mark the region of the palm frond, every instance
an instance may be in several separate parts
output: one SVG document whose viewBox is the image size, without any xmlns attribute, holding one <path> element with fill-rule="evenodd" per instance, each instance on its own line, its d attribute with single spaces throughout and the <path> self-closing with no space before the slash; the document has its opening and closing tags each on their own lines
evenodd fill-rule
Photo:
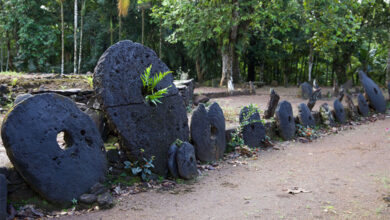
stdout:
<svg viewBox="0 0 390 220">
<path fill-rule="evenodd" d="M 118 11 L 118 16 L 126 17 L 128 15 L 128 11 L 130 4 L 130 0 L 118 0 L 118 5 L 117 3 Z"/>
</svg>

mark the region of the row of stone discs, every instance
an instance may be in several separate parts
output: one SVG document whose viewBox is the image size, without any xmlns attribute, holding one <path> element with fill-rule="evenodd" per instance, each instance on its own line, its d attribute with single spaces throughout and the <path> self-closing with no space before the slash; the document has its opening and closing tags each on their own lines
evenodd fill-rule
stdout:
<svg viewBox="0 0 390 220">
<path fill-rule="evenodd" d="M 154 163 L 155 167 L 154 172 L 165 177 L 168 171 L 168 163 L 167 156 L 170 145 L 177 139 L 184 141 L 188 141 L 189 137 L 189 132 L 187 114 L 183 100 L 180 96 L 178 90 L 173 83 L 173 78 L 172 74 L 168 74 L 156 87 L 157 90 L 168 88 L 168 92 L 160 100 L 162 103 L 156 105 L 145 102 L 145 98 L 143 92 L 143 85 L 140 77 L 149 66 L 152 66 L 151 71 L 151 78 L 159 73 L 169 71 L 168 67 L 159 59 L 154 51 L 149 48 L 137 43 L 127 40 L 116 43 L 106 50 L 99 60 L 94 72 L 94 89 L 98 98 L 101 103 L 110 123 L 114 126 L 119 136 L 121 148 L 127 153 L 128 157 L 132 160 L 155 157 Z M 143 155 L 140 149 L 144 149 Z"/>
<path fill-rule="evenodd" d="M 242 128 L 241 133 L 242 131 L 242 137 L 244 141 L 244 144 L 248 146 L 249 147 L 253 148 L 261 146 L 263 140 L 264 140 L 266 133 L 265 128 L 262 122 L 261 121 L 260 115 L 257 109 L 257 108 L 251 110 L 251 108 L 246 106 L 242 109 L 241 109 L 239 117 L 240 125 Z"/>
<path fill-rule="evenodd" d="M 95 184 L 100 181 L 104 181 L 106 173 L 106 159 L 104 145 L 99 132 L 94 123 L 86 114 L 79 110 L 75 103 L 66 97 L 54 94 L 41 94 L 29 98 L 19 103 L 8 113 L 3 122 L 1 132 L 2 140 L 8 156 L 14 166 L 18 172 L 29 185 L 43 197 L 52 202 L 61 205 L 66 205 L 71 203 L 72 199 L 77 198 L 82 194 L 86 192 Z M 65 133 L 66 148 L 61 148 L 57 142 L 57 135 L 61 132 Z"/>
<path fill-rule="evenodd" d="M 207 110 L 204 104 L 200 104 L 194 111 L 191 120 L 190 128 L 191 132 L 191 140 L 194 145 L 196 154 L 196 158 L 204 162 L 211 162 L 216 161 L 223 158 L 226 147 L 225 124 L 225 120 L 222 109 L 220 107 L 217 103 L 213 103 Z"/>
</svg>

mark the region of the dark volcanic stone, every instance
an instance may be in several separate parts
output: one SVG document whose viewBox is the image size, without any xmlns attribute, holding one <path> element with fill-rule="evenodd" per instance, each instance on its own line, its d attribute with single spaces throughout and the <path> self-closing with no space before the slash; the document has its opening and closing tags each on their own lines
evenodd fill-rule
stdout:
<svg viewBox="0 0 390 220">
<path fill-rule="evenodd" d="M 367 117 L 369 114 L 370 110 L 367 102 L 364 96 L 360 93 L 359 93 L 357 97 L 358 103 L 358 109 L 361 115 L 365 117 Z"/>
<path fill-rule="evenodd" d="M 1 174 L 0 175 L 0 220 L 5 220 L 7 217 L 7 180 L 5 176 Z"/>
<path fill-rule="evenodd" d="M 2 125 L 1 134 L 8 156 L 13 164 L 20 174 L 30 186 L 48 200 L 54 203 L 66 205 L 70 203 L 73 198 L 77 198 L 82 194 L 88 191 L 90 187 L 99 181 L 104 180 L 106 172 L 106 160 L 104 146 L 99 133 L 93 122 L 85 113 L 81 112 L 71 100 L 65 97 L 54 94 L 41 94 L 30 98 L 15 106 L 6 118 Z M 64 132 L 67 143 L 67 148 L 61 149 L 55 138 L 60 132 Z"/>
<path fill-rule="evenodd" d="M 176 158 L 178 147 L 177 148 L 176 144 L 174 144 L 170 146 L 168 150 L 168 168 L 170 173 L 172 177 L 177 178 L 179 177 L 178 169 L 177 164 Z"/>
<path fill-rule="evenodd" d="M 302 103 L 298 106 L 298 108 L 299 114 L 298 112 L 299 123 L 303 126 L 307 127 L 308 126 L 313 127 L 316 125 L 315 120 L 310 110 L 306 104 Z"/>
<path fill-rule="evenodd" d="M 313 92 L 313 88 L 312 87 L 309 83 L 305 82 L 300 85 L 301 98 L 305 99 L 309 99 L 311 96 Z"/>
<path fill-rule="evenodd" d="M 203 104 L 200 104 L 194 111 L 191 121 L 191 138 L 193 142 L 195 148 L 197 160 L 198 159 L 205 162 L 211 162 L 223 158 L 223 154 L 225 150 L 226 146 L 225 127 L 225 119 L 222 110 L 217 103 L 213 103 L 207 110 Z"/>
<path fill-rule="evenodd" d="M 199 105 L 201 103 L 206 103 L 211 99 L 204 95 L 196 95 L 195 97 L 194 95 L 194 100 L 193 102 L 195 106 Z"/>
<path fill-rule="evenodd" d="M 33 96 L 34 95 L 32 95 L 28 93 L 24 94 L 20 94 L 15 98 L 14 105 L 16 105 L 25 100 Z"/>
<path fill-rule="evenodd" d="M 381 90 L 376 83 L 367 76 L 363 71 L 359 71 L 359 77 L 366 94 L 366 96 L 370 105 L 374 108 L 376 112 L 381 113 L 385 113 L 386 109 L 386 102 Z"/>
<path fill-rule="evenodd" d="M 87 204 L 92 204 L 97 201 L 97 196 L 93 194 L 85 194 L 81 195 L 79 199 L 80 201 L 81 202 Z"/>
<path fill-rule="evenodd" d="M 259 121 L 260 119 L 260 115 L 257 109 L 257 108 L 252 112 L 248 112 L 251 110 L 246 106 L 242 108 L 240 112 L 239 119 L 240 124 L 241 124 L 245 121 L 249 122 L 252 121 Z"/>
<path fill-rule="evenodd" d="M 265 137 L 266 133 L 266 131 L 264 125 L 259 121 L 255 122 L 249 122 L 249 124 L 244 125 L 243 129 L 242 127 L 242 133 L 245 146 L 246 145 L 249 147 L 253 148 L 260 147 Z"/>
<path fill-rule="evenodd" d="M 333 104 L 334 108 L 334 112 L 336 120 L 340 123 L 344 124 L 346 121 L 346 115 L 345 110 L 341 102 L 337 99 L 336 99 Z"/>
<path fill-rule="evenodd" d="M 171 86 L 166 94 L 160 100 L 162 104 L 155 105 L 144 102 L 144 97 L 142 93 L 142 82 L 140 77 L 149 66 L 152 65 L 151 74 L 152 76 L 160 72 L 164 72 L 169 71 L 168 67 L 159 59 L 154 51 L 140 44 L 126 40 L 117 43 L 108 48 L 101 57 L 95 69 L 94 78 L 94 88 L 97 95 L 110 122 L 116 129 L 120 137 L 121 147 L 127 154 L 131 160 L 142 160 L 142 157 L 148 158 L 155 157 L 154 163 L 155 167 L 154 172 L 164 176 L 168 173 L 167 161 L 168 147 L 177 139 L 188 141 L 189 135 L 188 122 L 186 108 L 183 100 L 173 82 L 173 77 L 170 73 L 157 85 L 156 89 L 159 90 Z M 146 150 L 142 155 L 140 149 Z"/>
<path fill-rule="evenodd" d="M 187 142 L 183 142 L 177 151 L 176 158 L 178 171 L 180 176 L 184 179 L 192 179 L 196 177 L 198 175 L 197 166 L 195 155 L 195 151 L 193 146 Z"/>
<path fill-rule="evenodd" d="M 278 127 L 280 136 L 285 140 L 289 140 L 293 138 L 295 134 L 295 124 L 292 107 L 290 103 L 286 101 L 281 101 L 283 102 L 280 102 L 276 110 L 275 114 Z"/>
<path fill-rule="evenodd" d="M 10 91 L 7 85 L 5 84 L 1 84 L 0 87 L 0 95 L 8 94 Z"/>
<path fill-rule="evenodd" d="M 98 204 L 101 209 L 106 209 L 110 208 L 114 205 L 114 201 L 110 193 L 108 192 L 107 192 L 103 194 L 98 196 L 97 200 Z"/>
</svg>

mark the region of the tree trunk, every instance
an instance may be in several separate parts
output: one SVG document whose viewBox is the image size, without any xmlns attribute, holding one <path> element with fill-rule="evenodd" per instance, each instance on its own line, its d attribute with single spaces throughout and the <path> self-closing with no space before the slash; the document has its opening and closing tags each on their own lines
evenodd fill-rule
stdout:
<svg viewBox="0 0 390 220">
<path fill-rule="evenodd" d="M 73 73 L 75 74 L 77 71 L 77 31 L 78 19 L 78 15 L 77 0 L 74 0 L 74 69 Z"/>
<path fill-rule="evenodd" d="M 0 72 L 3 72 L 3 42 L 1 38 L 0 45 Z"/>
<path fill-rule="evenodd" d="M 198 82 L 203 82 L 203 72 L 201 67 L 199 58 L 197 58 L 196 61 L 196 67 Z"/>
<path fill-rule="evenodd" d="M 63 4 L 63 0 L 60 1 L 61 13 L 61 75 L 65 74 L 64 73 L 64 15 Z"/>
<path fill-rule="evenodd" d="M 253 58 L 249 56 L 250 58 L 248 60 L 248 70 L 247 81 L 251 81 L 254 82 L 255 80 L 255 64 L 253 59 L 251 59 Z"/>
<path fill-rule="evenodd" d="M 310 44 L 310 48 L 308 68 L 308 78 L 309 84 L 312 80 L 312 73 L 314 57 L 314 50 L 312 44 Z"/>
<path fill-rule="evenodd" d="M 233 76 L 233 49 L 230 43 L 225 49 L 222 49 L 222 75 L 220 83 L 220 86 L 222 86 L 228 82 Z"/>
<path fill-rule="evenodd" d="M 80 74 L 81 65 L 82 53 L 82 48 L 83 32 L 83 20 L 85 12 L 85 0 L 82 0 L 82 5 L 80 19 L 81 19 L 80 22 L 80 39 L 79 52 L 78 69 L 78 74 Z"/>
<path fill-rule="evenodd" d="M 388 37 L 389 37 L 388 42 L 388 53 L 387 62 L 386 75 L 386 79 L 387 83 L 390 83 L 390 30 L 389 28 Z"/>
<path fill-rule="evenodd" d="M 240 78 L 241 78 L 240 75 L 240 66 L 238 53 L 236 51 L 234 47 L 233 50 L 233 63 L 232 61 L 233 65 L 233 79 L 234 83 L 237 83 L 241 81 Z"/>
<path fill-rule="evenodd" d="M 113 27 L 112 16 L 110 16 L 110 31 L 109 29 L 110 35 L 110 45 L 113 45 Z"/>
<path fill-rule="evenodd" d="M 121 40 L 122 32 L 122 18 L 119 14 L 118 21 L 119 19 L 119 37 L 118 35 L 119 42 Z"/>
<path fill-rule="evenodd" d="M 142 45 L 144 45 L 144 16 L 145 12 L 144 14 L 145 9 L 143 7 L 141 11 L 142 11 Z"/>
</svg>

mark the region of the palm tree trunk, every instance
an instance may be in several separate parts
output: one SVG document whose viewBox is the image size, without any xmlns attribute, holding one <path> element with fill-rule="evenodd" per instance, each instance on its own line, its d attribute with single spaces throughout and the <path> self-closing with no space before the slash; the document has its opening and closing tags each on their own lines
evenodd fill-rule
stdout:
<svg viewBox="0 0 390 220">
<path fill-rule="evenodd" d="M 82 5 L 80 19 L 81 19 L 80 22 L 80 39 L 79 52 L 78 69 L 78 74 L 80 74 L 81 65 L 82 55 L 82 48 L 83 32 L 83 20 L 85 13 L 85 0 L 82 0 Z"/>
<path fill-rule="evenodd" d="M 308 79 L 309 83 L 311 82 L 312 78 L 312 73 L 314 61 L 314 50 L 312 44 L 310 44 L 309 62 L 308 69 Z"/>
<path fill-rule="evenodd" d="M 64 73 L 64 17 L 63 4 L 63 0 L 60 1 L 61 11 L 61 75 L 65 74 Z"/>
<path fill-rule="evenodd" d="M 77 0 L 74 0 L 74 69 L 73 73 L 75 74 L 77 71 L 77 35 L 78 15 Z"/>
</svg>

